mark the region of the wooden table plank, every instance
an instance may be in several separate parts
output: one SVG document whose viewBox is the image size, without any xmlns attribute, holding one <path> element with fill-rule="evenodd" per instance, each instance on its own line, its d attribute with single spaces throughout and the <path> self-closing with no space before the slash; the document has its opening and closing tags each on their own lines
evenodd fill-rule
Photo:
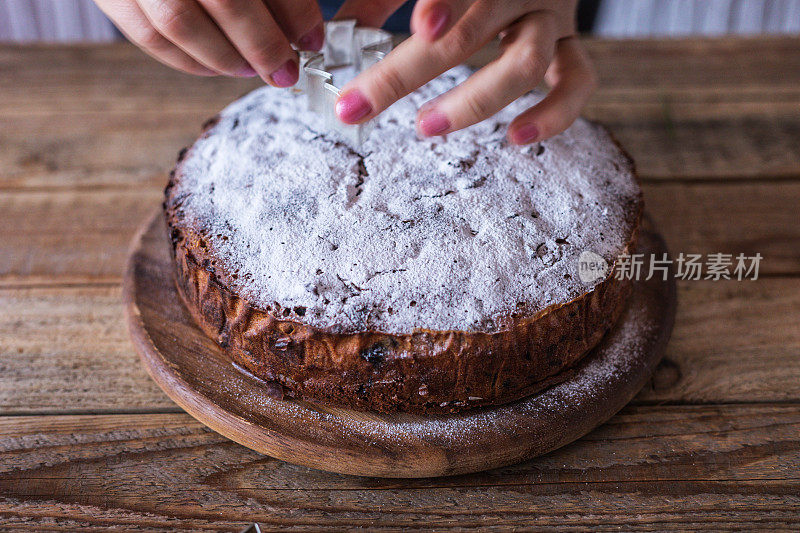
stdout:
<svg viewBox="0 0 800 533">
<path fill-rule="evenodd" d="M 790 116 L 752 118 L 736 117 L 723 119 L 679 118 L 676 112 L 677 107 L 665 101 L 662 119 L 652 121 L 620 118 L 630 110 L 606 110 L 610 116 L 604 116 L 590 107 L 587 111 L 587 115 L 606 124 L 633 158 L 642 177 L 647 180 L 736 180 L 761 178 L 798 180 L 800 174 L 800 112 Z M 800 110 L 800 98 L 791 105 Z"/>
<path fill-rule="evenodd" d="M 0 241 L 0 279 L 3 284 L 95 283 L 120 282 L 130 241 L 138 226 L 158 208 L 162 199 L 162 190 L 154 188 L 118 190 L 38 192 L 11 192 L 0 195 L 0 227 L 4 228 Z"/>
<path fill-rule="evenodd" d="M 0 417 L 0 515 L 9 525 L 36 530 L 54 517 L 67 516 L 76 524 L 137 528 L 234 529 L 254 520 L 282 530 L 421 527 L 436 524 L 442 528 L 533 527 L 595 527 L 610 529 L 725 527 L 798 527 L 800 523 L 800 475 L 795 467 L 800 459 L 800 405 L 667 406 L 630 407 L 599 430 L 565 448 L 520 465 L 474 475 L 421 480 L 386 480 L 335 475 L 286 464 L 233 444 L 181 414 L 75 417 Z"/>
<path fill-rule="evenodd" d="M 0 195 L 0 227 L 4 228 L 0 241 L 0 286 L 51 283 L 120 282 L 129 242 L 136 229 L 161 203 L 161 186 L 144 188 L 35 191 L 11 191 Z M 762 253 L 761 274 L 800 274 L 800 228 L 796 207 L 800 202 L 800 182 L 776 182 L 767 184 L 735 183 L 724 186 L 706 183 L 694 184 L 647 184 L 644 188 L 647 207 L 674 253 Z"/>
<path fill-rule="evenodd" d="M 657 369 L 650 385 L 636 398 L 638 402 L 709 403 L 783 401 L 800 400 L 800 321 L 791 319 L 800 316 L 800 278 L 762 280 L 747 282 L 684 281 L 679 284 L 679 304 L 675 327 L 664 359 Z"/>
<path fill-rule="evenodd" d="M 182 112 L 167 108 L 157 108 L 146 112 L 58 114 L 46 114 L 20 117 L 0 115 L 0 188 L 47 187 L 124 186 L 160 183 L 173 164 L 177 151 L 195 139 L 201 123 L 225 104 L 220 103 Z M 764 103 L 748 101 L 743 111 L 727 117 L 719 117 L 713 112 L 726 104 L 712 101 L 684 104 L 671 103 L 665 95 L 664 100 L 640 106 L 597 100 L 586 109 L 586 115 L 607 125 L 634 158 L 644 180 L 759 179 L 800 179 L 800 113 L 776 112 L 777 117 L 764 116 Z M 800 110 L 799 93 L 788 105 Z M 762 116 L 747 116 L 751 107 Z"/>
<path fill-rule="evenodd" d="M 709 92 L 759 91 L 762 95 L 775 95 L 787 90 L 795 91 L 800 83 L 800 53 L 797 37 L 759 37 L 751 39 L 737 37 L 716 39 L 612 40 L 588 39 L 584 41 L 602 80 L 600 91 L 611 91 L 645 95 L 650 91 L 681 90 L 687 97 L 702 91 Z M 13 98 L 23 98 L 23 104 L 41 99 L 44 104 L 55 104 L 51 96 L 56 95 L 69 103 L 80 100 L 87 102 L 103 99 L 111 106 L 129 106 L 131 101 L 120 101 L 119 96 L 169 96 L 177 89 L 184 89 L 183 102 L 195 104 L 231 88 L 254 86 L 259 82 L 216 78 L 195 87 L 196 91 L 185 92 L 187 82 L 198 79 L 169 70 L 126 43 L 99 45 L 0 45 L 0 71 L 14 75 L 0 77 L 0 90 L 9 95 L 0 109 L 36 113 L 34 106 L 20 110 L 11 105 L 19 102 Z M 468 62 L 477 66 L 483 64 L 497 52 L 490 46 Z M 75 93 L 61 94 L 61 87 L 84 89 Z M 765 60 L 766 55 L 780 60 Z"/>
<path fill-rule="evenodd" d="M 800 178 L 800 68 L 800 39 L 782 39 L 684 41 L 588 42 L 601 76 L 601 88 L 586 111 L 588 117 L 607 123 L 635 158 L 645 179 Z M 258 85 L 254 80 L 200 79 L 173 72 L 128 45 L 58 47 L 18 47 L 0 45 L 0 71 L 12 73 L 0 79 L 0 187 L 123 185 L 152 180 L 169 169 L 176 151 L 194 138 L 201 122 L 241 94 Z M 781 54 L 779 64 L 761 60 L 766 53 Z"/>
<path fill-rule="evenodd" d="M 587 47 L 606 86 L 617 88 L 661 87 L 704 88 L 710 91 L 746 87 L 761 87 L 769 90 L 796 85 L 800 80 L 800 51 L 798 47 L 798 38 L 789 36 L 744 38 L 735 37 L 717 38 L 623 40 L 591 39 L 587 41 Z"/>
<path fill-rule="evenodd" d="M 196 138 L 200 126 L 210 112 L 199 111 L 192 113 L 119 113 L 75 115 L 53 114 L 24 117 L 3 117 L 0 113 L 0 188 L 8 190 L 45 190 L 49 188 L 88 189 L 115 187 L 164 187 L 168 173 L 175 161 L 178 151 Z"/>
<path fill-rule="evenodd" d="M 0 288 L 0 414 L 137 412 L 178 410 L 147 376 L 130 343 L 122 314 L 119 287 Z M 685 281 L 680 284 L 677 322 L 666 356 L 650 385 L 636 398 L 635 403 L 707 403 L 800 401 L 800 324 L 787 318 L 800 316 L 800 278 L 777 278 L 746 282 Z"/>
<path fill-rule="evenodd" d="M 796 274 L 800 272 L 800 215 L 796 207 L 800 202 L 800 182 L 775 182 L 754 184 L 734 183 L 723 185 L 717 183 L 695 184 L 647 184 L 643 187 L 646 209 L 664 236 L 673 255 L 681 253 L 726 253 L 736 255 L 740 253 L 750 256 L 760 253 L 763 258 L 761 265 L 763 274 Z"/>
<path fill-rule="evenodd" d="M 165 410 L 180 411 L 147 375 L 130 341 L 122 310 L 120 287 L 107 287 L 81 287 L 46 289 L 0 290 L 0 386 L 0 413 L 85 412 L 127 412 Z"/>
</svg>

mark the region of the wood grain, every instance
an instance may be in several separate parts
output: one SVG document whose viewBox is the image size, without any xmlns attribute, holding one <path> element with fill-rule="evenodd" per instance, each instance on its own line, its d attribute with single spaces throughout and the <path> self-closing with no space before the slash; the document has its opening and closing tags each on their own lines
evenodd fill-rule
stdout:
<svg viewBox="0 0 800 533">
<path fill-rule="evenodd" d="M 676 326 L 664 360 L 657 370 L 651 383 L 638 398 L 639 402 L 711 403 L 786 401 L 800 401 L 800 321 L 793 319 L 800 316 L 800 279 L 790 278 L 747 282 L 684 281 L 679 284 L 679 309 Z"/>
<path fill-rule="evenodd" d="M 121 109 L 140 111 L 148 109 L 154 95 L 172 97 L 183 91 L 180 108 L 207 107 L 210 99 L 223 104 L 233 91 L 244 91 L 258 85 L 258 81 L 214 77 L 194 86 L 199 79 L 173 71 L 156 62 L 127 43 L 105 45 L 33 46 L 6 44 L 0 46 L 0 70 L 14 75 L 0 77 L 0 88 L 9 96 L 0 103 L 2 112 L 22 114 L 59 112 L 68 105 L 77 105 L 98 112 L 106 112 Z M 645 98 L 652 91 L 682 90 L 685 96 L 701 93 L 758 94 L 765 98 L 769 94 L 778 95 L 788 90 L 796 91 L 800 82 L 800 54 L 797 37 L 762 37 L 754 39 L 736 38 L 675 40 L 584 40 L 601 78 L 598 95 L 604 96 L 606 91 L 628 92 Z M 497 51 L 490 46 L 468 61 L 474 66 L 485 64 Z M 67 95 L 60 92 L 61 86 L 77 89 Z M 92 102 L 107 102 L 101 109 L 91 107 Z M 187 84 L 192 84 L 193 91 L 185 91 Z M 57 94 L 61 100 L 47 98 Z M 41 104 L 46 107 L 34 107 L 31 103 Z M 765 61 L 765 55 L 777 59 Z"/>
<path fill-rule="evenodd" d="M 0 71 L 12 74 L 0 77 L 0 188 L 45 187 L 130 186 L 137 183 L 157 183 L 170 168 L 177 150 L 194 139 L 203 120 L 258 84 L 252 80 L 193 78 L 167 69 L 129 45 L 104 46 L 38 47 L 0 46 Z M 796 111 L 800 105 L 800 47 L 797 39 L 746 40 L 587 42 L 601 78 L 600 88 L 585 112 L 588 117 L 607 123 L 633 155 L 644 179 L 789 178 L 800 176 L 800 114 Z M 777 54 L 781 61 L 762 61 L 765 53 Z M 491 50 L 476 59 L 475 64 L 486 62 Z"/>
<path fill-rule="evenodd" d="M 3 114 L 26 115 L 81 110 L 99 113 L 121 111 L 152 112 L 155 97 L 172 100 L 178 110 L 195 109 L 208 110 L 209 104 L 224 105 L 232 98 L 260 84 L 255 80 L 219 78 L 199 79 L 173 71 L 154 61 L 128 43 L 104 45 L 38 46 L 0 45 L 0 70 L 13 75 L 0 78 L 0 89 L 8 96 L 0 104 Z M 653 94 L 673 93 L 690 100 L 699 94 L 716 95 L 719 102 L 729 98 L 745 102 L 761 99 L 779 104 L 786 95 L 796 95 L 800 81 L 800 54 L 797 37 L 761 38 L 753 39 L 631 40 L 584 40 L 601 78 L 597 101 L 604 102 L 614 95 L 626 95 L 631 104 L 650 99 Z M 496 47 L 489 46 L 467 62 L 476 67 L 484 64 L 496 54 Z M 765 54 L 781 60 L 765 60 Z M 62 88 L 73 89 L 63 94 Z M 185 91 L 188 84 L 194 90 Z"/>
<path fill-rule="evenodd" d="M 800 181 L 772 183 L 680 184 L 648 184 L 643 187 L 646 208 L 662 232 L 673 253 L 699 253 L 706 256 L 712 253 L 744 254 L 750 256 L 760 253 L 764 259 L 761 264 L 763 274 L 800 274 L 800 216 L 796 209 L 800 196 Z"/>
<path fill-rule="evenodd" d="M 44 191 L 3 193 L 0 197 L 0 227 L 4 228 L 0 242 L 0 281 L 5 284 L 78 283 L 96 282 L 104 283 L 120 281 L 126 254 L 131 240 L 139 223 L 159 205 L 162 197 L 160 190 L 150 189 L 84 191 L 60 191 L 54 194 Z"/>
<path fill-rule="evenodd" d="M 104 187 L 125 188 L 147 186 L 155 189 L 165 185 L 166 177 L 180 148 L 189 144 L 197 137 L 199 126 L 210 112 L 171 113 L 166 110 L 162 113 L 134 112 L 100 114 L 96 113 L 57 113 L 17 117 L 0 115 L 0 188 L 7 189 L 46 190 L 50 188 L 64 188 L 74 190 L 92 190 Z M 138 149 L 130 149 L 132 142 Z"/>
<path fill-rule="evenodd" d="M 67 529 L 83 526 L 122 529 L 235 530 L 254 520 L 272 530 L 340 530 L 358 527 L 388 530 L 436 526 L 440 529 L 539 528 L 626 530 L 777 528 L 796 529 L 800 524 L 800 478 L 796 467 L 800 453 L 800 404 L 708 406 L 647 406 L 626 408 L 610 422 L 576 443 L 527 463 L 480 474 L 422 480 L 385 480 L 328 474 L 267 458 L 218 436 L 182 414 L 149 415 L 30 417 L 0 418 L 0 513 L 4 526 L 37 531 L 56 524 Z"/>
<path fill-rule="evenodd" d="M 161 410 L 179 410 L 148 377 L 131 345 L 123 316 L 120 288 L 116 285 L 107 287 L 28 288 L 16 290 L 0 290 L 0 386 L 0 414 L 35 413 L 104 412 L 129 412 Z"/>
<path fill-rule="evenodd" d="M 780 110 L 767 101 L 747 101 L 742 108 L 715 96 L 698 97 L 691 103 L 676 102 L 669 94 L 656 95 L 646 104 L 629 103 L 624 94 L 616 104 L 609 100 L 587 106 L 586 117 L 605 123 L 635 159 L 644 181 L 672 179 L 693 180 L 722 179 L 788 179 L 800 176 L 800 148 L 796 140 L 800 132 L 800 92 L 790 96 Z M 141 183 L 161 187 L 178 150 L 195 140 L 201 123 L 242 93 L 237 90 L 228 95 L 224 102 L 207 103 L 205 107 L 186 110 L 166 106 L 182 97 L 182 92 L 155 102 L 150 110 L 101 113 L 79 111 L 19 116 L 0 114 L 0 189 L 57 187 L 80 188 L 103 186 L 131 187 Z"/>
</svg>

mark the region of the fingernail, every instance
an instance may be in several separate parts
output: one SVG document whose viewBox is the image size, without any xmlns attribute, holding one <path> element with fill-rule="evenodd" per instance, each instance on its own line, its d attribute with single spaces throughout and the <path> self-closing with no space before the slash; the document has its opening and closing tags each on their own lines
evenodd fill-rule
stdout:
<svg viewBox="0 0 800 533">
<path fill-rule="evenodd" d="M 205 67 L 200 67 L 197 72 L 197 75 L 202 76 L 206 76 L 210 77 L 213 76 L 217 76 L 220 74 L 219 73 L 213 70 L 209 69 Z"/>
<path fill-rule="evenodd" d="M 273 72 L 270 76 L 274 84 L 278 87 L 292 87 L 298 80 L 299 75 L 297 63 L 292 58 L 283 64 L 280 68 Z"/>
<path fill-rule="evenodd" d="M 321 23 L 298 40 L 297 44 L 301 50 L 318 51 L 322 48 L 324 41 L 324 31 L 323 26 Z"/>
<path fill-rule="evenodd" d="M 511 134 L 511 139 L 513 143 L 519 145 L 533 143 L 539 136 L 539 130 L 535 125 L 529 124 L 525 124 L 515 129 Z"/>
<path fill-rule="evenodd" d="M 335 111 L 340 120 L 346 123 L 353 124 L 357 122 L 368 115 L 372 112 L 372 107 L 365 97 L 357 90 L 350 90 L 339 98 L 335 105 Z"/>
<path fill-rule="evenodd" d="M 449 120 L 445 114 L 434 110 L 425 112 L 419 119 L 418 127 L 421 133 L 425 136 L 434 136 L 442 134 L 448 130 L 451 125 Z"/>
<path fill-rule="evenodd" d="M 237 77 L 250 78 L 258 75 L 257 73 L 251 66 L 247 65 L 235 73 L 236 78 Z"/>
<path fill-rule="evenodd" d="M 450 20 L 450 10 L 447 5 L 439 3 L 432 5 L 428 12 L 427 23 L 427 30 L 431 39 L 436 39 L 442 35 Z"/>
</svg>

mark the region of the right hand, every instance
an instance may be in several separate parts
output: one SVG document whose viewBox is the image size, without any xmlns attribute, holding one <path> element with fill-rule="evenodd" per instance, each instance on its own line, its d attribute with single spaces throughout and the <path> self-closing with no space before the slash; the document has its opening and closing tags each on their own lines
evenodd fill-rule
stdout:
<svg viewBox="0 0 800 533">
<path fill-rule="evenodd" d="M 265 82 L 277 87 L 290 87 L 298 80 L 298 56 L 289 43 L 305 50 L 320 50 L 324 39 L 323 19 L 316 0 L 95 0 L 98 5 L 128 38 L 150 55 L 169 66 L 187 73 L 206 76 L 223 75 L 242 77 L 260 76 Z"/>
</svg>

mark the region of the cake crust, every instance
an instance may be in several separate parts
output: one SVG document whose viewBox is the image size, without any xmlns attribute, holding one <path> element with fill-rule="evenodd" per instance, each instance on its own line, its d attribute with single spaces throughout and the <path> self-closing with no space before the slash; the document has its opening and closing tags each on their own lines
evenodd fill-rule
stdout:
<svg viewBox="0 0 800 533">
<path fill-rule="evenodd" d="M 553 305 L 531 316 L 509 316 L 502 331 L 482 332 L 418 330 L 407 335 L 372 331 L 340 333 L 302 323 L 293 309 L 260 309 L 221 282 L 211 262 L 212 253 L 202 234 L 176 225 L 175 212 L 178 208 L 170 194 L 188 150 L 182 150 L 165 192 L 164 214 L 170 233 L 178 291 L 195 322 L 237 363 L 280 395 L 338 406 L 379 412 L 444 413 L 507 403 L 536 393 L 569 378 L 573 366 L 597 344 L 618 319 L 629 296 L 633 282 L 615 278 L 613 264 L 607 277 L 581 296 L 563 304 Z M 635 223 L 626 251 L 635 249 L 642 210 L 641 201 L 630 214 Z M 206 131 L 216 123 L 216 117 L 205 124 Z"/>
<path fill-rule="evenodd" d="M 631 290 L 631 282 L 610 276 L 582 296 L 565 304 L 555 305 L 533 316 L 509 318 L 509 328 L 494 333 L 420 330 L 410 334 L 394 334 L 371 331 L 344 334 L 326 331 L 280 315 L 282 310 L 267 311 L 257 308 L 222 284 L 194 253 L 199 242 L 174 230 L 171 235 L 176 267 L 176 283 L 186 306 L 199 326 L 237 363 L 284 395 L 344 407 L 385 412 L 437 413 L 454 412 L 481 406 L 498 405 L 531 395 L 568 378 L 571 367 L 593 348 L 617 321 Z"/>
<path fill-rule="evenodd" d="M 185 193 L 179 191 L 186 161 L 195 148 L 183 149 L 165 191 L 164 213 L 169 230 L 179 292 L 194 320 L 237 364 L 261 380 L 278 394 L 337 406 L 383 412 L 441 413 L 506 403 L 535 393 L 568 378 L 572 367 L 601 340 L 623 312 L 633 282 L 615 278 L 615 264 L 610 260 L 607 276 L 573 298 L 532 311 L 523 305 L 505 315 L 492 317 L 492 329 L 428 329 L 417 327 L 410 331 L 386 331 L 373 327 L 343 330 L 311 323 L 304 307 L 277 302 L 267 306 L 253 300 L 231 283 L 238 274 L 222 261 L 207 228 L 185 222 L 184 207 Z M 635 248 L 643 204 L 640 191 L 625 203 L 622 225 L 628 232 L 619 256 Z M 211 134 L 220 120 L 219 116 L 206 122 L 201 139 Z M 633 161 L 619 148 L 634 177 Z"/>
</svg>

